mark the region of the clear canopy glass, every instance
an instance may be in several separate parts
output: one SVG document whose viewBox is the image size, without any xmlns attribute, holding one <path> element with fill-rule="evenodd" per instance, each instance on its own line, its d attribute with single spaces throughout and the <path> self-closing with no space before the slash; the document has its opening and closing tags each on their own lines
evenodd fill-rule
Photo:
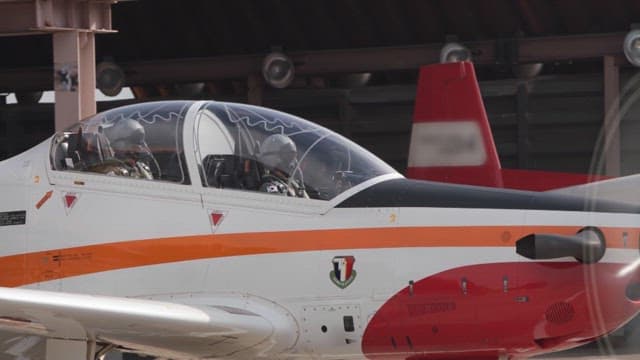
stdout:
<svg viewBox="0 0 640 360">
<path fill-rule="evenodd" d="M 195 156 L 202 186 L 214 188 L 264 192 L 297 197 L 328 200 L 353 186 L 378 176 L 396 172 L 393 168 L 351 141 L 323 127 L 289 114 L 264 108 L 242 104 L 215 102 L 170 101 L 131 105 L 106 111 L 87 119 L 65 132 L 57 135 L 52 145 L 51 162 L 53 170 L 78 171 L 148 180 L 189 184 L 193 181 L 186 166 L 188 157 Z M 194 154 L 185 154 L 183 141 L 193 142 Z M 185 119 L 187 112 L 195 104 L 199 104 L 194 119 Z M 193 136 L 185 137 L 185 126 L 193 126 Z"/>
<path fill-rule="evenodd" d="M 101 113 L 82 121 L 66 131 L 57 135 L 52 145 L 51 162 L 54 170 L 64 170 L 88 172 L 141 179 L 174 182 L 184 184 L 190 184 L 182 142 L 182 133 L 185 114 L 192 102 L 184 101 L 170 101 L 139 104 L 117 108 Z"/>
<path fill-rule="evenodd" d="M 212 102 L 206 104 L 199 110 L 196 121 L 196 150 L 204 186 L 211 187 L 263 191 L 285 195 L 327 200 L 355 185 L 374 177 L 395 172 L 393 168 L 351 141 L 325 128 L 295 116 L 274 110 L 242 104 Z"/>
</svg>

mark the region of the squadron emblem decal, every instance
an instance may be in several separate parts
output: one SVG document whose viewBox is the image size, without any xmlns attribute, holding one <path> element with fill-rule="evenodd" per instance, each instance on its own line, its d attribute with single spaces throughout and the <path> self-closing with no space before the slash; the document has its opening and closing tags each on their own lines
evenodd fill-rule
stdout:
<svg viewBox="0 0 640 360">
<path fill-rule="evenodd" d="M 350 285 L 354 281 L 356 277 L 357 273 L 354 268 L 355 258 L 354 256 L 337 256 L 332 259 L 333 268 L 334 270 L 330 272 L 330 278 L 333 283 L 340 288 L 343 289 Z"/>
</svg>

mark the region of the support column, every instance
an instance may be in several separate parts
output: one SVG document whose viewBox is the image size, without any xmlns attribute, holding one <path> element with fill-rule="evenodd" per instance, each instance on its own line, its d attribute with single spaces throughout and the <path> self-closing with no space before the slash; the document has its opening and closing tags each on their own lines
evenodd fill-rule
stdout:
<svg viewBox="0 0 640 360">
<path fill-rule="evenodd" d="M 87 342 L 83 341 L 66 340 L 56 339 L 46 339 L 46 351 L 45 360 L 88 360 L 88 350 Z"/>
<path fill-rule="evenodd" d="M 343 135 L 349 138 L 352 136 L 352 129 L 353 121 L 355 116 L 353 107 L 350 101 L 349 93 L 347 93 L 342 95 L 338 101 L 339 111 L 339 119 L 341 124 L 342 130 Z"/>
<path fill-rule="evenodd" d="M 621 150 L 619 102 L 619 69 L 616 63 L 614 56 L 605 56 L 603 59 L 604 85 L 604 118 L 603 127 L 604 143 L 603 154 L 601 154 L 605 161 L 605 175 L 614 176 L 620 176 L 621 172 Z"/>
<path fill-rule="evenodd" d="M 517 91 L 517 129 L 518 169 L 529 169 L 529 155 L 530 151 L 529 140 L 529 129 L 528 108 L 528 102 L 529 92 L 527 83 L 523 82 L 523 83 L 518 84 Z"/>
<path fill-rule="evenodd" d="M 55 130 L 60 131 L 72 125 L 82 119 L 96 113 L 95 94 L 95 36 L 93 32 L 73 31 L 53 32 L 54 71 L 55 109 Z"/>
<path fill-rule="evenodd" d="M 263 104 L 264 80 L 260 75 L 256 74 L 251 74 L 248 78 L 248 103 L 253 105 L 262 106 Z"/>
</svg>

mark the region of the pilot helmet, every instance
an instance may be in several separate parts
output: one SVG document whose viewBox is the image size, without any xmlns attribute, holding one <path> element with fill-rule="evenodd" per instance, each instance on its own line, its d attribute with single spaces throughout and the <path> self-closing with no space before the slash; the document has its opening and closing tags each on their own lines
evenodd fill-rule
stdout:
<svg viewBox="0 0 640 360">
<path fill-rule="evenodd" d="M 149 151 L 145 139 L 145 129 L 138 121 L 131 119 L 122 119 L 113 125 L 104 129 L 105 134 L 109 138 L 112 148 L 117 154 L 134 153 L 146 153 Z"/>
<path fill-rule="evenodd" d="M 285 171 L 289 170 L 294 167 L 297 153 L 296 145 L 288 136 L 280 134 L 273 134 L 266 138 L 260 147 L 260 150 L 258 156 L 260 162 L 265 166 L 271 169 L 277 169 Z"/>
</svg>

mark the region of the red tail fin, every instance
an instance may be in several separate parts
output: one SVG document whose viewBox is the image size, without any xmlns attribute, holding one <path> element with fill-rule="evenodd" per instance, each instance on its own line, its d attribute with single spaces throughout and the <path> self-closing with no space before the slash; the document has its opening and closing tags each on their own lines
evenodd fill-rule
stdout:
<svg viewBox="0 0 640 360">
<path fill-rule="evenodd" d="M 470 62 L 459 62 L 424 66 L 420 69 L 409 154 L 407 176 L 413 178 L 497 187 L 503 187 L 499 160 L 476 78 L 473 66 Z"/>
</svg>

